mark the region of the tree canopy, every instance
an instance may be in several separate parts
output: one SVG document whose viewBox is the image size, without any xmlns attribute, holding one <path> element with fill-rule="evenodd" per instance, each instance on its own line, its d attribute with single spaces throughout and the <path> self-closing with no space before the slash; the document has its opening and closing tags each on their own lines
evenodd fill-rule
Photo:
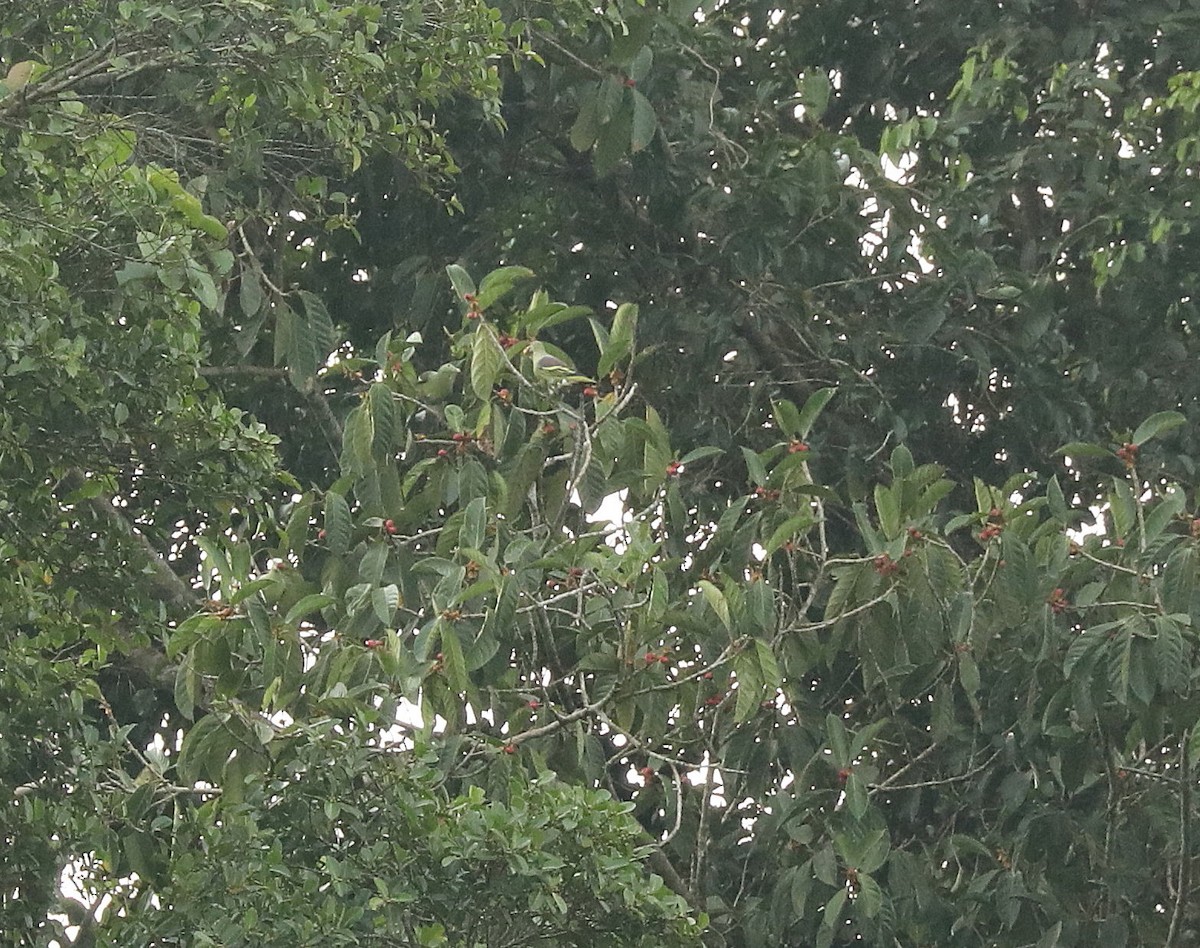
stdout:
<svg viewBox="0 0 1200 948">
<path fill-rule="evenodd" d="M 1180 946 L 1200 943 L 1195 817 L 1200 714 L 1195 287 L 1200 14 L 1179 0 L 829 2 L 543 2 L 272 0 L 91 0 L 0 7 L 0 929 L 13 943 L 73 945 L 779 945 Z"/>
</svg>

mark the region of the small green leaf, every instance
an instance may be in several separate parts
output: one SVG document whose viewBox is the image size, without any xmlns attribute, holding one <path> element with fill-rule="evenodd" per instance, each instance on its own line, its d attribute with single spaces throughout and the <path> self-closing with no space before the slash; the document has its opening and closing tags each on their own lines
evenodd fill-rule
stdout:
<svg viewBox="0 0 1200 948">
<path fill-rule="evenodd" d="M 836 388 L 824 388 L 816 391 L 808 398 L 800 412 L 798 424 L 797 437 L 804 438 L 808 436 L 817 418 L 836 393 Z"/>
<path fill-rule="evenodd" d="M 324 507 L 326 539 L 330 550 L 336 554 L 344 553 L 348 547 L 351 533 L 351 515 L 349 507 L 344 497 L 335 491 L 330 491 L 326 494 Z"/>
<path fill-rule="evenodd" d="M 727 630 L 731 629 L 731 619 L 728 601 L 719 588 L 708 580 L 702 579 L 698 581 L 698 586 L 705 600 L 717 615 Z"/>
<path fill-rule="evenodd" d="M 647 147 L 651 142 L 657 129 L 657 119 L 653 108 L 644 95 L 637 90 L 631 90 L 633 103 L 631 129 L 631 151 L 635 153 L 640 151 Z"/>
<path fill-rule="evenodd" d="M 832 764 L 839 769 L 850 767 L 851 757 L 849 737 L 842 719 L 833 713 L 828 713 L 826 720 L 826 736 L 832 755 Z"/>
<path fill-rule="evenodd" d="M 583 152 L 588 151 L 596 143 L 602 124 L 599 117 L 598 93 L 585 101 L 569 133 L 569 139 L 572 146 L 576 151 Z"/>
<path fill-rule="evenodd" d="M 481 401 L 488 402 L 491 398 L 494 384 L 504 365 L 504 357 L 493 327 L 488 323 L 480 323 L 474 335 L 470 373 L 472 391 Z"/>
<path fill-rule="evenodd" d="M 1132 437 L 1133 443 L 1140 446 L 1155 437 L 1162 433 L 1184 424 L 1186 420 L 1184 415 L 1176 411 L 1163 411 L 1146 418 L 1137 428 Z"/>
<path fill-rule="evenodd" d="M 465 269 L 457 264 L 449 264 L 446 269 L 457 299 L 462 303 L 467 301 L 467 297 L 472 297 L 476 295 L 476 286 Z"/>
<path fill-rule="evenodd" d="M 308 616 L 337 602 L 334 597 L 324 593 L 315 593 L 303 597 L 288 610 L 284 620 L 285 625 L 293 626 Z"/>
</svg>

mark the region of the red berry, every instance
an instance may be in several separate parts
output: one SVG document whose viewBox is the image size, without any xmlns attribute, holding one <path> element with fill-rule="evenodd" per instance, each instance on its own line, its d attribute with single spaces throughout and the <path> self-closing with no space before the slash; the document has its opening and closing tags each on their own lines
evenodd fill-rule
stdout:
<svg viewBox="0 0 1200 948">
<path fill-rule="evenodd" d="M 322 528 L 318 533 L 318 539 L 322 540 L 326 538 L 327 534 L 326 530 Z"/>
<path fill-rule="evenodd" d="M 665 664 L 669 664 L 671 660 L 669 656 L 664 653 L 658 659 L 660 663 Z"/>
<path fill-rule="evenodd" d="M 384 530 L 390 535 L 394 535 L 397 531 L 397 528 L 393 520 L 389 519 L 383 523 Z"/>
<path fill-rule="evenodd" d="M 788 450 L 789 454 L 805 452 L 809 451 L 809 445 L 801 440 L 794 439 L 789 443 Z"/>
<path fill-rule="evenodd" d="M 375 649 L 384 645 L 383 640 L 375 639 L 366 639 L 364 645 L 369 649 Z"/>
<path fill-rule="evenodd" d="M 837 775 L 840 782 L 844 783 L 853 772 L 851 768 L 843 768 L 839 770 Z"/>
<path fill-rule="evenodd" d="M 439 449 L 437 453 L 437 458 L 445 458 L 449 456 L 449 452 L 445 449 Z"/>
<path fill-rule="evenodd" d="M 592 398 L 596 398 L 598 394 L 598 390 L 594 386 L 588 385 L 581 390 L 584 397 Z"/>
<path fill-rule="evenodd" d="M 504 746 L 503 751 L 506 754 L 511 755 L 516 753 L 517 749 L 515 744 L 510 743 Z"/>
<path fill-rule="evenodd" d="M 702 676 L 706 680 L 712 680 L 714 676 L 712 672 L 707 672 Z"/>
<path fill-rule="evenodd" d="M 658 660 L 658 656 L 652 652 L 647 652 L 644 657 L 647 664 L 652 663 Z"/>
<path fill-rule="evenodd" d="M 530 710 L 537 710 L 540 706 L 540 702 L 536 699 L 532 699 L 526 704 Z"/>
<path fill-rule="evenodd" d="M 509 389 L 505 388 L 500 388 L 497 393 L 497 397 L 502 401 L 508 402 L 511 398 L 511 393 Z"/>
</svg>

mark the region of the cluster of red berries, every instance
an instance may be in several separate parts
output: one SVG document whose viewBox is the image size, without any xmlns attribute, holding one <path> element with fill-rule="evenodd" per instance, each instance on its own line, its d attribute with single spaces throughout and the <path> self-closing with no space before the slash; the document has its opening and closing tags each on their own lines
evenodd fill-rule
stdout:
<svg viewBox="0 0 1200 948">
<path fill-rule="evenodd" d="M 769 489 L 760 486 L 755 488 L 754 495 L 760 499 L 769 502 L 777 501 L 781 495 L 781 491 L 777 489 Z"/>
<path fill-rule="evenodd" d="M 482 318 L 482 312 L 478 305 L 477 297 L 471 293 L 465 293 L 462 298 L 468 303 L 468 308 L 467 318 L 471 320 L 478 320 Z"/>
<path fill-rule="evenodd" d="M 656 778 L 656 771 L 651 767 L 647 765 L 640 768 L 638 772 L 644 780 L 646 784 L 652 783 Z"/>
<path fill-rule="evenodd" d="M 725 695 L 713 695 L 705 699 L 705 705 L 710 706 L 716 706 L 722 703 L 724 699 Z"/>
<path fill-rule="evenodd" d="M 1062 613 L 1069 607 L 1069 603 L 1062 588 L 1055 588 L 1052 592 L 1047 601 L 1052 612 L 1057 615 Z"/>
<path fill-rule="evenodd" d="M 889 554 L 884 553 L 876 556 L 872 561 L 872 565 L 875 571 L 881 576 L 887 577 L 895 574 L 900 568 L 900 564 L 892 559 Z"/>
<path fill-rule="evenodd" d="M 502 348 L 508 349 L 516 345 L 520 340 L 506 333 L 501 333 L 498 338 L 498 341 Z"/>
<path fill-rule="evenodd" d="M 392 519 L 388 519 L 383 522 L 382 526 L 385 533 L 389 535 L 394 535 L 397 533 L 398 529 L 396 525 Z"/>
<path fill-rule="evenodd" d="M 1132 468 L 1136 462 L 1139 448 L 1135 443 L 1125 443 L 1116 451 L 1116 455 L 1128 468 Z"/>
<path fill-rule="evenodd" d="M 668 650 L 664 650 L 662 653 L 646 652 L 644 659 L 647 665 L 657 662 L 665 665 L 670 664 L 671 660 Z"/>
<path fill-rule="evenodd" d="M 788 449 L 788 453 L 791 454 L 806 452 L 809 450 L 809 445 L 804 441 L 797 439 L 793 439 L 789 442 Z"/>
<path fill-rule="evenodd" d="M 371 638 L 364 641 L 364 646 L 369 649 L 376 649 L 381 647 L 386 643 L 382 640 Z"/>
<path fill-rule="evenodd" d="M 1003 511 L 998 508 L 992 507 L 988 514 L 988 523 L 981 531 L 979 535 L 980 541 L 986 542 L 1000 535 L 1003 531 Z"/>
<path fill-rule="evenodd" d="M 665 472 L 668 477 L 677 477 L 683 469 L 682 463 L 678 461 L 672 460 L 666 465 Z"/>
</svg>

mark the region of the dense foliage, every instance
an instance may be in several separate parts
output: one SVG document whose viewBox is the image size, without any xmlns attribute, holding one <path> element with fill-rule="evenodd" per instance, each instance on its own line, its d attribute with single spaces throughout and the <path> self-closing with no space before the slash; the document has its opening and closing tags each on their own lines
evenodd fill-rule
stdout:
<svg viewBox="0 0 1200 948">
<path fill-rule="evenodd" d="M 329 0 L 92 0 L 0 8 L 0 838 L 0 932 L 15 944 L 148 945 L 1174 945 L 1200 942 L 1196 863 L 1198 590 L 1193 220 L 1200 74 L 1195 11 L 1176 0 L 818 2 L 791 11 L 760 3 L 346 3 Z"/>
</svg>

